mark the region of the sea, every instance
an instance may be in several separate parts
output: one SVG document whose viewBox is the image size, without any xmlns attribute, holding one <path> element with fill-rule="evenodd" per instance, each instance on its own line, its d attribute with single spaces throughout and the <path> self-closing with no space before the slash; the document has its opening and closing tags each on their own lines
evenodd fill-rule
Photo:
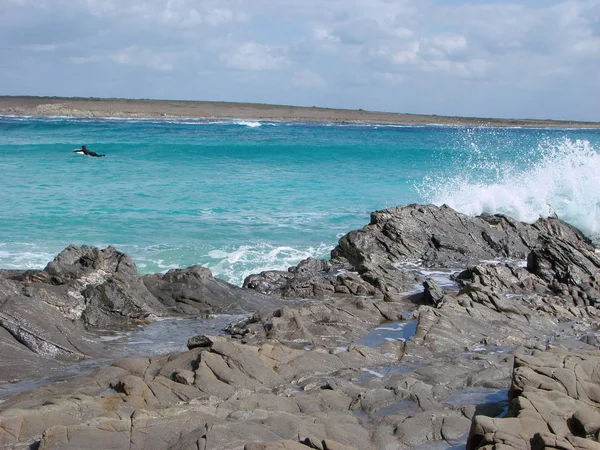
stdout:
<svg viewBox="0 0 600 450">
<path fill-rule="evenodd" d="M 543 216 L 555 215 L 575 226 L 598 243 L 600 239 L 600 129 L 511 128 L 338 123 L 312 123 L 238 120 L 73 118 L 0 116 L 0 269 L 41 269 L 68 245 L 114 246 L 132 257 L 142 275 L 199 264 L 208 267 L 215 276 L 240 286 L 247 275 L 270 269 L 284 270 L 308 257 L 327 258 L 341 236 L 368 223 L 371 211 L 414 203 L 446 204 L 466 214 L 502 213 L 530 223 Z M 106 157 L 95 158 L 72 152 L 83 145 Z"/>
</svg>

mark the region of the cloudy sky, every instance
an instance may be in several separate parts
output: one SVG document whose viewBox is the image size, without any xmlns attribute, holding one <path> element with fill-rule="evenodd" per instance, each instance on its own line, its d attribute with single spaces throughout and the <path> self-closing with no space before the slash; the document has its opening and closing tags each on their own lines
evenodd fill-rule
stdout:
<svg viewBox="0 0 600 450">
<path fill-rule="evenodd" d="M 0 95 L 45 95 L 237 101 L 448 115 L 571 119 L 600 121 L 600 0 L 172 0 L 0 0 Z"/>
</svg>

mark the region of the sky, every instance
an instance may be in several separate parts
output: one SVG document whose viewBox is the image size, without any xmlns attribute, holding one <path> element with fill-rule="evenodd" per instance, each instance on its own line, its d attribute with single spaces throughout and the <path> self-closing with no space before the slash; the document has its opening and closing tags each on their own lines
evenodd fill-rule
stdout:
<svg viewBox="0 0 600 450">
<path fill-rule="evenodd" d="M 563 119 L 600 121 L 600 0 L 489 0 L 85 0 L 0 0 L 0 95 L 78 96 L 250 102 L 427 114 L 514 118 Z"/>
</svg>

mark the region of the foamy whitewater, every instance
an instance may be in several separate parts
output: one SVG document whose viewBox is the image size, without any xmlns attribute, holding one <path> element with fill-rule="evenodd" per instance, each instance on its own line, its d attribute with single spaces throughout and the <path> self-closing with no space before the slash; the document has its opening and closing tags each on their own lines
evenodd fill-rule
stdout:
<svg viewBox="0 0 600 450">
<path fill-rule="evenodd" d="M 368 224 L 370 211 L 408 203 L 446 204 L 466 214 L 503 213 L 524 221 L 555 214 L 597 240 L 600 236 L 600 130 L 568 129 L 513 129 L 456 127 L 294 123 L 248 121 L 90 119 L 0 117 L 0 269 L 42 268 L 68 244 L 113 245 L 132 256 L 142 274 L 197 264 L 208 266 L 216 276 L 240 285 L 246 275 L 268 269 L 284 269 L 307 257 L 327 257 L 341 235 Z M 84 144 L 106 158 L 83 157 L 71 151 Z"/>
</svg>

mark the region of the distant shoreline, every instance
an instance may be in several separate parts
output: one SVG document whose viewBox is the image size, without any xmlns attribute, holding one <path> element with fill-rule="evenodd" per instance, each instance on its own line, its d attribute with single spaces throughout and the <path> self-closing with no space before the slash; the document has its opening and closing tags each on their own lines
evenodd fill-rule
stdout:
<svg viewBox="0 0 600 450">
<path fill-rule="evenodd" d="M 600 122 L 588 122 L 557 120 L 517 119 L 503 119 L 409 114 L 312 107 L 306 107 L 245 103 L 198 101 L 85 98 L 10 96 L 0 96 L 0 115 L 31 116 L 51 116 L 111 118 L 162 118 L 229 119 L 316 122 L 382 123 L 386 124 L 511 127 L 576 128 L 600 128 Z"/>
</svg>

